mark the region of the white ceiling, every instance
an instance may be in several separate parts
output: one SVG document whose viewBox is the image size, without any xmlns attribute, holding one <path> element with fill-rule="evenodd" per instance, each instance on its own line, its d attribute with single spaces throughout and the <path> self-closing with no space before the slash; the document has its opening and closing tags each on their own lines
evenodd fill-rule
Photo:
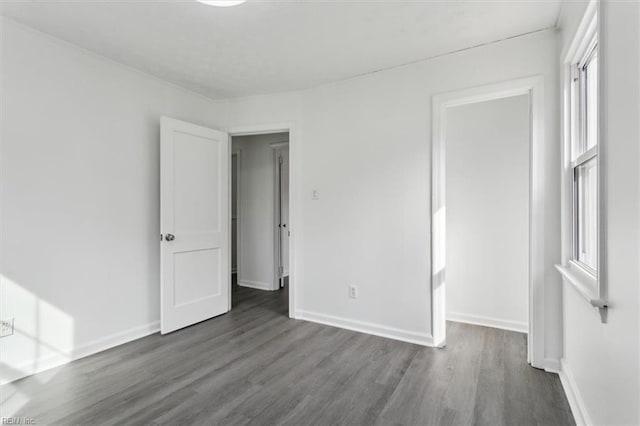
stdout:
<svg viewBox="0 0 640 426">
<path fill-rule="evenodd" d="M 171 1 L 56 1 L 2 1 L 2 15 L 125 64 L 214 98 L 224 98 L 308 88 L 335 81 L 555 26 L 560 7 L 560 0 L 392 1 L 268 1 L 250 0 L 241 6 L 224 8 L 206 6 L 191 0 Z"/>
</svg>

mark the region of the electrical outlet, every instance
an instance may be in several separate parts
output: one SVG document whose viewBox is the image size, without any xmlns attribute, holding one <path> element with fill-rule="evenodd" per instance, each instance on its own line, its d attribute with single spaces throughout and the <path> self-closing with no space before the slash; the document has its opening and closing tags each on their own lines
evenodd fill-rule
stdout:
<svg viewBox="0 0 640 426">
<path fill-rule="evenodd" d="M 14 318 L 9 318 L 11 319 L 3 320 L 1 321 L 0 336 L 1 337 L 5 337 L 13 334 L 14 330 Z"/>
<path fill-rule="evenodd" d="M 317 189 L 313 189 L 312 194 L 312 200 L 319 200 L 319 191 Z"/>
<path fill-rule="evenodd" d="M 349 298 L 356 299 L 357 299 L 358 295 L 358 289 L 356 286 L 352 285 L 351 285 L 348 287 L 349 291 Z"/>
</svg>

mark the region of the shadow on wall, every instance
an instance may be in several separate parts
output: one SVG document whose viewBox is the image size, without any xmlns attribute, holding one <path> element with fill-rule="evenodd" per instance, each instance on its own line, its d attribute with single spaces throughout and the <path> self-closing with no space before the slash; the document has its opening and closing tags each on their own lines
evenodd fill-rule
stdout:
<svg viewBox="0 0 640 426">
<path fill-rule="evenodd" d="M 14 334 L 0 339 L 0 370 L 2 387 L 0 394 L 0 410 L 3 417 L 13 416 L 29 401 L 29 397 L 21 388 L 10 382 L 20 377 L 32 374 L 46 368 L 67 363 L 72 359 L 75 326 L 74 319 L 63 311 L 28 291 L 4 275 L 0 275 L 0 292 L 2 296 L 2 319 L 16 318 L 19 326 L 14 328 Z M 52 379 L 59 370 L 55 369 L 39 375 L 38 379 L 42 384 Z"/>
</svg>

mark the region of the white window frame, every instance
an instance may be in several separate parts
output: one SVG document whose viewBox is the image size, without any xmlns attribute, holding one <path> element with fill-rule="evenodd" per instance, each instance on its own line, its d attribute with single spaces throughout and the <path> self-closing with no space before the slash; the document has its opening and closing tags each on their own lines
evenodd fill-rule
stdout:
<svg viewBox="0 0 640 426">
<path fill-rule="evenodd" d="M 605 124 L 603 107 L 604 57 L 600 14 L 602 9 L 601 1 L 591 0 L 571 43 L 563 56 L 563 133 L 562 208 L 562 263 L 556 267 L 563 276 L 564 282 L 573 286 L 591 305 L 599 310 L 602 322 L 606 322 L 607 305 L 605 247 L 605 176 L 604 158 L 605 148 Z M 576 203 L 577 197 L 575 174 L 577 168 L 595 158 L 597 162 L 597 224 L 597 268 L 593 269 L 578 260 L 577 209 Z M 598 138 L 596 146 L 586 150 L 586 106 L 583 101 L 585 93 L 583 85 L 582 68 L 591 58 L 596 48 L 598 57 L 598 108 L 597 118 Z"/>
<path fill-rule="evenodd" d="M 587 149 L 588 127 L 587 118 L 588 96 L 585 69 L 598 50 L 597 34 L 591 34 L 586 49 L 580 55 L 580 59 L 571 65 L 573 73 L 571 84 L 572 99 L 569 113 L 572 119 L 574 131 L 571 136 L 571 156 L 572 196 L 573 203 L 572 208 L 572 261 L 576 267 L 582 268 L 584 273 L 588 274 L 592 280 L 597 280 L 598 274 L 597 267 L 593 268 L 580 260 L 579 249 L 580 245 L 579 224 L 579 212 L 577 170 L 594 159 L 598 165 L 598 145 Z M 598 252 L 599 247 L 595 247 Z"/>
</svg>

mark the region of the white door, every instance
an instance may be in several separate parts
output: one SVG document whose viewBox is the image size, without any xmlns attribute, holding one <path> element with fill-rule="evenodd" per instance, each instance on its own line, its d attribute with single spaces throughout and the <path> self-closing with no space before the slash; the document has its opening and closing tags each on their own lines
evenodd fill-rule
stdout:
<svg viewBox="0 0 640 426">
<path fill-rule="evenodd" d="M 239 240 L 238 238 L 239 234 L 239 190 L 239 152 L 232 153 L 231 190 L 231 256 L 232 260 L 231 262 L 232 274 L 238 274 L 238 260 L 239 248 L 238 244 Z"/>
<path fill-rule="evenodd" d="M 279 288 L 284 287 L 284 277 L 288 276 L 289 239 L 289 165 L 288 146 L 284 146 L 275 148 L 275 175 L 276 179 L 275 192 L 275 205 L 276 219 L 275 223 L 276 229 L 276 242 L 275 246 L 276 254 L 276 276 Z"/>
<path fill-rule="evenodd" d="M 283 277 L 289 276 L 289 192 L 289 153 L 288 149 L 283 149 L 281 152 L 282 163 L 281 161 L 281 186 L 281 219 L 283 226 L 281 229 L 281 261 L 283 273 Z"/>
<path fill-rule="evenodd" d="M 228 157 L 229 139 L 227 133 L 164 117 L 161 123 L 161 333 L 165 334 L 224 313 L 230 310 L 229 285 L 229 212 Z"/>
</svg>

